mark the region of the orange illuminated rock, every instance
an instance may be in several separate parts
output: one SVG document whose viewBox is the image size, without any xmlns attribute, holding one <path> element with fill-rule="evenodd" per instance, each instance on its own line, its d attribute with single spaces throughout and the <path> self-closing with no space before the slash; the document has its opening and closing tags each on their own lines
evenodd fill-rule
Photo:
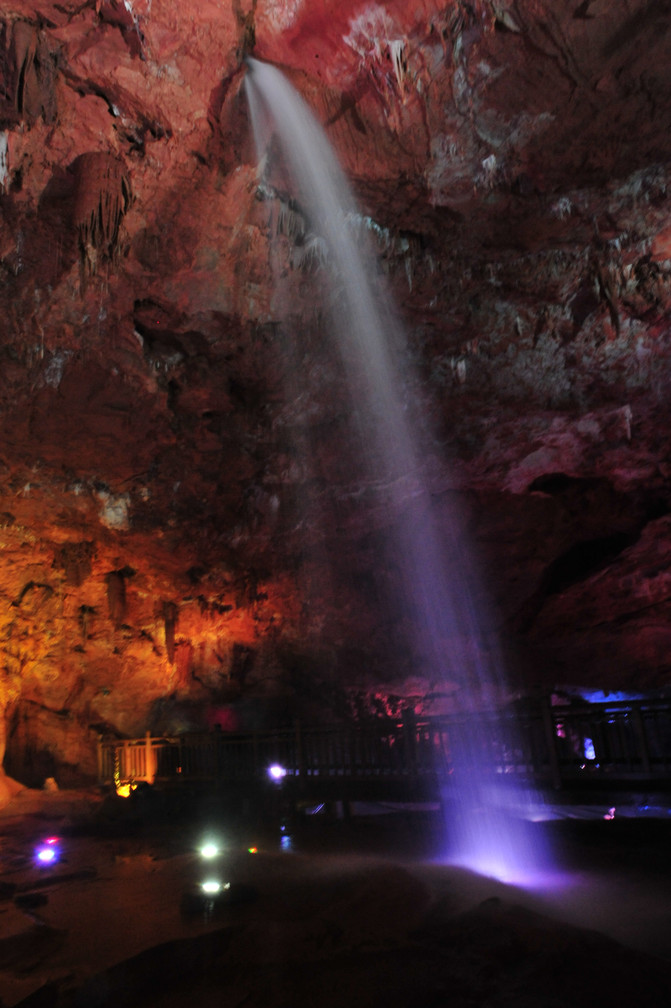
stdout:
<svg viewBox="0 0 671 1008">
<path fill-rule="evenodd" d="M 407 616 L 397 599 L 397 568 L 380 560 L 390 516 L 362 507 L 370 487 L 350 484 L 351 403 L 327 332 L 331 301 L 313 225 L 272 150 L 259 173 L 244 91 L 245 55 L 280 64 L 321 120 L 356 190 L 361 212 L 351 225 L 373 242 L 376 274 L 390 284 L 408 335 L 408 396 L 424 406 L 429 423 L 420 454 L 437 509 L 457 494 L 465 509 L 487 580 L 488 625 L 501 636 L 517 688 L 532 689 L 568 679 L 632 689 L 665 685 L 668 612 L 662 578 L 670 501 L 669 410 L 671 56 L 662 14 L 652 5 L 501 3 L 236 0 L 233 4 L 103 0 L 97 4 L 14 0 L 0 17 L 0 633 L 7 770 L 30 784 L 95 775 L 95 742 L 100 732 L 130 734 L 204 726 L 224 705 L 237 725 L 249 718 L 325 717 L 347 709 L 346 688 L 437 691 L 434 668 L 416 668 L 404 642 Z"/>
</svg>

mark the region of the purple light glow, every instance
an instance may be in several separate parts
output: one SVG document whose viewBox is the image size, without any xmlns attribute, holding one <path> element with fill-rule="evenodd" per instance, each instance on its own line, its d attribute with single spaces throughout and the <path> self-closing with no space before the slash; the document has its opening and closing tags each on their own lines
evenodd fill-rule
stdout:
<svg viewBox="0 0 671 1008">
<path fill-rule="evenodd" d="M 367 521 L 369 507 L 388 517 L 389 539 L 380 546 L 380 570 L 394 571 L 387 576 L 408 633 L 404 643 L 415 665 L 455 692 L 463 719 L 450 728 L 449 753 L 452 772 L 446 785 L 448 860 L 510 880 L 540 867 L 545 856 L 540 840 L 510 811 L 523 797 L 515 782 L 522 751 L 512 735 L 512 721 L 498 727 L 482 713 L 496 709 L 509 695 L 496 618 L 484 602 L 479 565 L 468 541 L 468 517 L 462 513 L 455 494 L 441 494 L 439 505 L 433 487 L 434 472 L 425 465 L 425 451 L 433 441 L 419 403 L 415 405 L 405 336 L 390 295 L 382 289 L 374 258 L 351 190 L 324 132 L 304 101 L 274 66 L 249 58 L 246 85 L 260 166 L 272 163 L 266 153 L 276 147 L 318 238 L 328 251 L 333 298 L 339 306 L 334 315 L 333 337 L 356 408 L 351 442 L 356 448 L 347 458 L 348 484 L 370 487 L 359 520 Z M 276 765 L 268 773 L 278 783 L 286 773 Z M 496 808 L 488 795 L 494 787 Z"/>
<path fill-rule="evenodd" d="M 36 850 L 36 858 L 39 863 L 45 865 L 53 863 L 58 859 L 58 851 L 56 845 L 42 846 Z"/>
<path fill-rule="evenodd" d="M 271 778 L 275 781 L 280 781 L 286 776 L 287 772 L 285 768 L 278 764 L 272 764 L 268 769 L 268 773 Z"/>
<path fill-rule="evenodd" d="M 505 852 L 499 857 L 494 853 L 481 852 L 479 856 L 475 853 L 470 853 L 462 860 L 451 859 L 447 862 L 454 869 L 486 880 L 529 893 L 558 893 L 570 891 L 576 884 L 576 876 L 569 871 L 550 865 L 543 868 L 519 863 L 513 865 Z M 441 857 L 437 863 L 445 865 L 446 861 Z"/>
</svg>

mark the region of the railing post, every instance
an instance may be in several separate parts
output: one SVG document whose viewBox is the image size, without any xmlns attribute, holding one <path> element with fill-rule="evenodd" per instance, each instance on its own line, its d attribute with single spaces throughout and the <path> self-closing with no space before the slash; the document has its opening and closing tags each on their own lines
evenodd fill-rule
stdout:
<svg viewBox="0 0 671 1008">
<path fill-rule="evenodd" d="M 402 716 L 407 770 L 413 776 L 417 776 L 417 725 L 413 708 L 408 707 L 403 710 Z"/>
<path fill-rule="evenodd" d="M 556 730 L 551 705 L 548 699 L 544 697 L 542 704 L 543 723 L 544 727 L 549 759 L 552 787 L 556 790 L 560 790 L 562 786 L 561 772 L 559 759 L 556 744 Z"/>
<path fill-rule="evenodd" d="M 152 749 L 152 741 L 150 731 L 147 730 L 145 740 L 145 775 L 148 783 L 153 784 L 156 776 L 156 768 L 153 750 Z"/>
<path fill-rule="evenodd" d="M 296 748 L 295 769 L 295 773 L 298 778 L 299 788 L 303 789 L 306 777 L 305 769 L 305 757 L 303 749 L 303 741 L 300 718 L 296 718 L 295 723 L 295 744 Z"/>
<path fill-rule="evenodd" d="M 650 757 L 644 723 L 640 706 L 639 704 L 634 704 L 631 709 L 632 720 L 638 739 L 642 770 L 648 776 L 651 772 L 651 768 Z"/>
</svg>

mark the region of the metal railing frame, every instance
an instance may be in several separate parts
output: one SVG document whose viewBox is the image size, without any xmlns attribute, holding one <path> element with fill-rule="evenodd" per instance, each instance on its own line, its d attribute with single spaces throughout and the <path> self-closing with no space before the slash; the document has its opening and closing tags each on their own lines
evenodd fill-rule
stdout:
<svg viewBox="0 0 671 1008">
<path fill-rule="evenodd" d="M 297 723 L 291 728 L 241 733 L 213 732 L 118 740 L 100 739 L 98 749 L 99 781 L 103 784 L 166 780 L 240 782 L 262 779 L 269 764 L 281 763 L 289 777 L 307 781 L 325 777 L 375 780 L 397 778 L 448 777 L 452 768 L 451 753 L 460 736 L 475 739 L 492 773 L 542 781 L 558 789 L 589 777 L 604 780 L 671 780 L 671 701 L 622 701 L 611 703 L 552 706 L 547 702 L 526 705 L 517 709 L 414 719 L 380 721 L 367 724 L 308 726 Z"/>
</svg>

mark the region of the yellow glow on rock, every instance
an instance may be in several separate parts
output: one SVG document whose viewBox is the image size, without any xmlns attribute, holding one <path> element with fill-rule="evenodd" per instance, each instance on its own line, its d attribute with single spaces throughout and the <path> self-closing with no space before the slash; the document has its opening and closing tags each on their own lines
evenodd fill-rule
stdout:
<svg viewBox="0 0 671 1008">
<path fill-rule="evenodd" d="M 129 783 L 123 784 L 116 784 L 116 793 L 119 797 L 128 798 L 132 792 L 136 789 L 137 785 Z"/>
</svg>

